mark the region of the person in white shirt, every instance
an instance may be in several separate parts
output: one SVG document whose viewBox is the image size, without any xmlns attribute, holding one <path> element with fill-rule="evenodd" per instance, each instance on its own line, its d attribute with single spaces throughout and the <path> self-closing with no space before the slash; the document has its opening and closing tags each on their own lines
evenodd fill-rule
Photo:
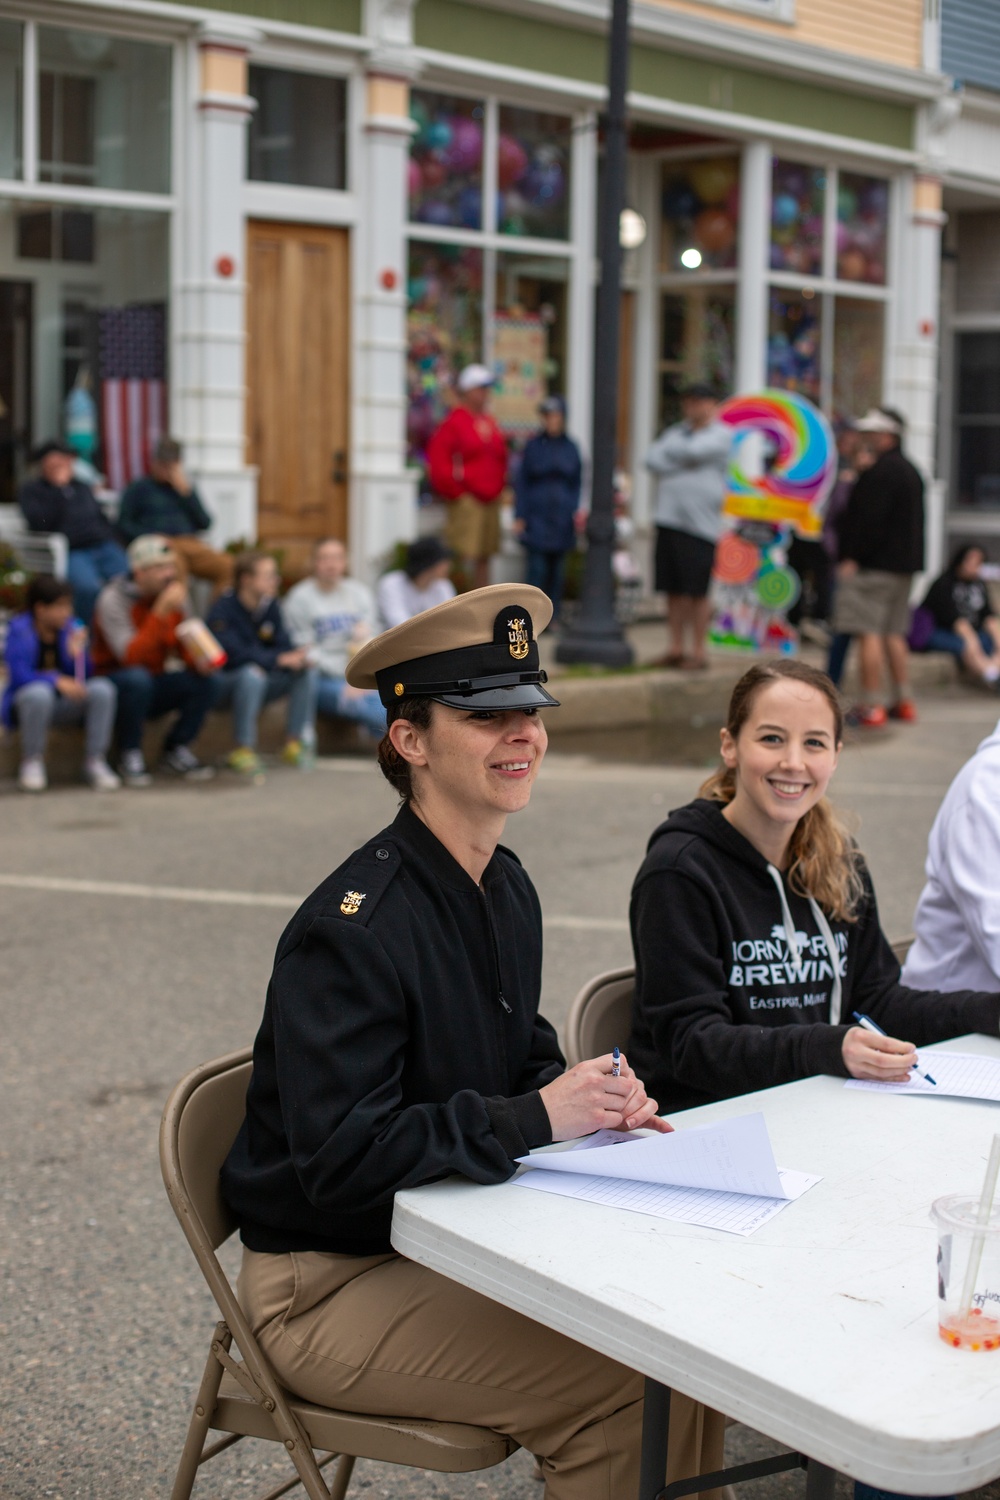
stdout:
<svg viewBox="0 0 1000 1500">
<path fill-rule="evenodd" d="M 948 991 L 969 988 L 992 991 L 1000 988 L 1000 749 L 1000 723 L 955 777 L 937 814 L 930 834 L 926 867 L 927 882 L 917 904 L 914 923 L 916 937 L 903 967 L 902 983 L 915 988 Z"/>
<path fill-rule="evenodd" d="M 310 663 L 318 669 L 317 712 L 360 723 L 372 738 L 380 739 L 386 728 L 385 711 L 376 692 L 354 688 L 345 681 L 347 662 L 356 649 L 378 631 L 374 598 L 370 589 L 364 583 L 346 576 L 347 560 L 345 545 L 338 538 L 319 541 L 314 550 L 312 575 L 291 589 L 283 602 L 283 614 L 296 646 L 310 648 Z"/>
<path fill-rule="evenodd" d="M 451 563 L 451 553 L 436 536 L 421 537 L 408 546 L 404 567 L 384 574 L 377 584 L 376 595 L 378 610 L 384 628 L 391 628 L 453 597 L 456 591 L 448 575 Z"/>
</svg>

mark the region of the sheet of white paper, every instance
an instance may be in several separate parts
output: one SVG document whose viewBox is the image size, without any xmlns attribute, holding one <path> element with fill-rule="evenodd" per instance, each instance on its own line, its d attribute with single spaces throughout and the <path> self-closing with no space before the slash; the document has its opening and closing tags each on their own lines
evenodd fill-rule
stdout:
<svg viewBox="0 0 1000 1500">
<path fill-rule="evenodd" d="M 514 1179 L 517 1185 L 562 1196 L 596 1202 L 612 1208 L 718 1229 L 743 1236 L 751 1234 L 819 1181 L 820 1177 L 782 1169 L 779 1174 L 784 1197 L 771 1197 L 660 1185 L 558 1171 L 526 1172 Z"/>
<path fill-rule="evenodd" d="M 594 1177 L 743 1194 L 778 1199 L 786 1197 L 775 1162 L 763 1114 L 758 1112 L 702 1126 L 677 1130 L 670 1134 L 646 1136 L 622 1142 L 620 1137 L 610 1144 L 598 1144 L 595 1136 L 570 1151 L 521 1157 L 517 1160 L 534 1169 L 562 1174 L 573 1173 Z"/>
<path fill-rule="evenodd" d="M 848 1080 L 845 1087 L 894 1093 L 949 1096 L 1000 1102 L 1000 1059 L 971 1054 L 947 1052 L 927 1052 L 920 1058 L 921 1064 L 935 1080 L 934 1086 L 915 1073 L 905 1083 L 882 1083 L 864 1080 Z"/>
</svg>

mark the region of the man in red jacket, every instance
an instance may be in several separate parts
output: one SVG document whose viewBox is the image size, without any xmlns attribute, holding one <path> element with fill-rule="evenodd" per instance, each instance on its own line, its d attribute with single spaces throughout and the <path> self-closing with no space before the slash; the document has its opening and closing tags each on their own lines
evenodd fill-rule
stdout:
<svg viewBox="0 0 1000 1500">
<path fill-rule="evenodd" d="M 458 378 L 459 402 L 433 434 L 428 447 L 429 475 L 432 489 L 447 502 L 446 541 L 455 556 L 463 562 L 475 588 L 489 583 L 489 559 L 499 550 L 500 534 L 499 501 L 507 475 L 507 449 L 502 433 L 487 410 L 490 389 L 494 382 L 493 373 L 483 364 L 465 366 Z"/>
</svg>

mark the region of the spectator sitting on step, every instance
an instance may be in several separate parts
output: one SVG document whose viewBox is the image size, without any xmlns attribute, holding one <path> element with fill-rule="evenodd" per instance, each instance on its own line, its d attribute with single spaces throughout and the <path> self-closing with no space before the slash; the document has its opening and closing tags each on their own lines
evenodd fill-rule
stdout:
<svg viewBox="0 0 1000 1500">
<path fill-rule="evenodd" d="M 1000 621 L 992 609 L 986 584 L 981 575 L 986 554 L 978 544 L 965 544 L 956 551 L 946 571 L 932 584 L 915 614 L 910 633 L 910 649 L 929 652 L 940 651 L 954 655 L 971 674 L 992 686 L 1000 680 Z"/>
<path fill-rule="evenodd" d="M 347 663 L 354 651 L 377 630 L 374 598 L 369 588 L 358 580 L 346 576 L 347 558 L 344 545 L 339 539 L 327 539 L 316 543 L 312 575 L 291 589 L 284 602 L 285 616 L 296 644 L 309 649 L 310 659 L 318 669 L 317 708 L 322 713 L 360 723 L 372 738 L 380 739 L 386 728 L 385 711 L 376 692 L 350 687 L 345 678 Z"/>
<path fill-rule="evenodd" d="M 87 630 L 74 618 L 70 582 L 39 574 L 28 584 L 25 610 L 10 621 L 5 650 L 9 681 L 2 700 L 2 721 L 8 729 L 16 727 L 20 730 L 21 756 L 18 782 L 24 791 L 41 792 L 47 788 L 45 752 L 49 727 L 83 724 L 85 730 L 84 779 L 96 790 L 115 790 L 122 784 L 105 759 L 114 725 L 117 695 L 113 682 L 93 675 L 87 652 Z"/>
<path fill-rule="evenodd" d="M 209 627 L 227 654 L 227 664 L 214 676 L 214 706 L 232 707 L 235 745 L 227 760 L 230 768 L 245 775 L 257 775 L 262 767 L 257 751 L 259 718 L 265 703 L 287 697 L 286 740 L 281 758 L 289 765 L 304 766 L 310 758 L 315 737 L 315 675 L 310 669 L 307 650 L 293 644 L 278 602 L 280 579 L 275 559 L 260 551 L 247 551 L 236 558 L 234 587 L 216 599 L 209 614 Z"/>
<path fill-rule="evenodd" d="M 100 592 L 94 614 L 92 649 L 95 671 L 111 679 L 118 690 L 118 734 L 120 771 L 127 787 L 147 787 L 151 782 L 141 745 L 146 722 L 176 712 L 163 745 L 161 768 L 193 782 L 210 778 L 214 773 L 190 749 L 201 728 L 212 699 L 211 669 L 188 652 L 177 631 L 191 611 L 184 584 L 179 581 L 177 559 L 166 536 L 150 535 L 137 538 L 130 545 L 126 556 L 131 574 L 114 579 Z"/>
<path fill-rule="evenodd" d="M 383 627 L 389 629 L 453 597 L 456 591 L 449 577 L 451 553 L 437 537 L 429 536 L 419 538 L 407 546 L 405 566 L 388 572 L 379 579 L 376 591 L 378 611 Z"/>
<path fill-rule="evenodd" d="M 123 493 L 117 527 L 128 543 L 140 535 L 155 533 L 169 536 L 181 565 L 181 578 L 188 572 L 213 584 L 217 594 L 232 585 L 234 560 L 230 554 L 213 549 L 198 535 L 211 527 L 212 521 L 183 466 L 181 445 L 174 438 L 162 437 L 155 447 L 149 474 L 132 482 Z"/>
<path fill-rule="evenodd" d="M 64 534 L 68 547 L 67 575 L 72 588 L 75 613 L 82 622 L 89 625 L 97 597 L 106 582 L 128 572 L 128 562 L 114 530 L 89 486 L 74 477 L 75 452 L 59 440 L 49 440 L 35 450 L 31 458 L 39 467 L 38 475 L 21 486 L 17 496 L 20 509 L 30 530 L 34 532 Z"/>
</svg>

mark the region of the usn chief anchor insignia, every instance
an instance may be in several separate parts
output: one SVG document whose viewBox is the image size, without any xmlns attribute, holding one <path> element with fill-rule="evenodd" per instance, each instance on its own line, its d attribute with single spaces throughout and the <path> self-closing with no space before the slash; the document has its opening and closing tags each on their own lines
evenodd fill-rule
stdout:
<svg viewBox="0 0 1000 1500">
<path fill-rule="evenodd" d="M 358 913 L 361 904 L 366 898 L 366 894 L 355 891 L 347 891 L 339 907 L 343 915 L 354 915 Z"/>
<path fill-rule="evenodd" d="M 511 618 L 508 622 L 508 634 L 509 650 L 511 657 L 518 661 L 523 660 L 527 657 L 530 645 L 529 634 L 524 618 Z"/>
</svg>

